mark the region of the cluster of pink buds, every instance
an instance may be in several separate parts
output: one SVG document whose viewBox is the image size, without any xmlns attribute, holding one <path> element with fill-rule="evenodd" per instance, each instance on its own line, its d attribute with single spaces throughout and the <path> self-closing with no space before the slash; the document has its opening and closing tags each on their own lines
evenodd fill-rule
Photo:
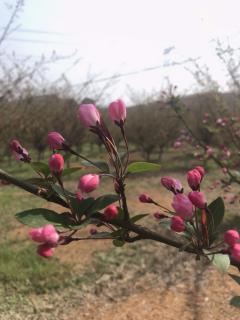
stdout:
<svg viewBox="0 0 240 320">
<path fill-rule="evenodd" d="M 226 126 L 228 121 L 227 118 L 219 118 L 216 120 L 216 124 L 222 127 L 225 127 Z"/>
<path fill-rule="evenodd" d="M 77 116 L 82 124 L 87 128 L 91 129 L 97 127 L 101 126 L 103 122 L 99 111 L 95 106 L 94 104 L 81 104 L 78 109 Z M 126 107 L 124 103 L 121 99 L 117 99 L 119 100 L 114 101 L 109 105 L 108 109 L 109 117 L 110 117 L 112 121 L 121 126 L 123 125 L 126 119 Z"/>
<path fill-rule="evenodd" d="M 29 232 L 29 236 L 32 240 L 36 242 L 41 243 L 38 247 L 37 252 L 40 255 L 46 258 L 50 257 L 53 255 L 54 249 L 57 245 L 60 237 L 54 226 L 50 224 L 49 224 L 42 227 L 36 228 L 31 229 Z"/>
<path fill-rule="evenodd" d="M 185 221 L 192 221 L 195 212 L 194 207 L 201 209 L 207 209 L 207 201 L 205 196 L 200 190 L 200 186 L 202 181 L 205 174 L 204 167 L 198 166 L 191 170 L 187 174 L 187 179 L 189 186 L 192 190 L 188 195 L 184 194 L 184 190 L 182 185 L 180 181 L 172 177 L 166 176 L 161 178 L 161 183 L 166 189 L 170 191 L 174 194 L 172 204 L 173 209 L 175 210 L 175 214 L 171 218 L 169 217 L 172 213 L 169 209 L 164 208 L 167 214 L 158 212 L 154 213 L 154 217 L 159 220 L 161 219 L 170 218 L 171 222 L 170 226 L 173 231 L 177 232 L 181 232 L 185 230 Z M 139 196 L 139 200 L 144 203 L 150 203 L 163 207 L 156 202 L 148 195 L 148 194 L 144 193 Z"/>
<path fill-rule="evenodd" d="M 12 139 L 9 145 L 13 155 L 14 155 L 16 160 L 25 162 L 29 162 L 31 161 L 31 157 L 29 155 L 28 151 L 24 148 L 22 146 L 18 140 L 14 139 Z"/>
<path fill-rule="evenodd" d="M 224 242 L 229 245 L 231 257 L 236 261 L 240 262 L 240 246 L 239 239 L 240 241 L 240 236 L 238 232 L 238 231 L 231 229 L 232 230 L 228 230 L 224 235 Z"/>
</svg>

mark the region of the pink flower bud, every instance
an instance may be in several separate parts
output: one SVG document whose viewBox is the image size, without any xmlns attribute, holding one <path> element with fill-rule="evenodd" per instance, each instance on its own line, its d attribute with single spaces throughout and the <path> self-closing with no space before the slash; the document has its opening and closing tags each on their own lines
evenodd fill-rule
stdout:
<svg viewBox="0 0 240 320">
<path fill-rule="evenodd" d="M 98 233 L 97 229 L 95 228 L 91 228 L 89 232 L 91 235 L 94 235 Z"/>
<path fill-rule="evenodd" d="M 43 245 L 39 245 L 37 251 L 38 254 L 43 257 L 48 258 L 52 256 L 54 252 L 54 248 L 48 244 L 41 244 Z"/>
<path fill-rule="evenodd" d="M 207 203 L 205 195 L 201 192 L 195 191 L 193 191 L 189 193 L 188 196 L 193 205 L 197 207 L 198 208 L 203 209 L 205 208 Z"/>
<path fill-rule="evenodd" d="M 47 142 L 51 150 L 52 149 L 64 149 L 64 145 L 65 141 L 64 137 L 59 133 L 57 132 L 49 132 L 47 136 Z"/>
<path fill-rule="evenodd" d="M 112 204 L 112 205 L 107 206 L 104 211 L 104 215 L 107 220 L 111 220 L 115 218 L 116 218 L 116 217 L 118 214 L 118 210 L 116 206 Z"/>
<path fill-rule="evenodd" d="M 110 104 L 108 108 L 109 118 L 110 116 L 111 120 L 119 124 L 123 124 L 125 122 L 126 118 L 126 107 L 124 102 L 120 99 L 118 99 Z"/>
<path fill-rule="evenodd" d="M 95 174 L 87 174 L 83 176 L 82 176 L 79 181 L 78 187 L 81 191 L 85 193 L 89 193 L 93 191 L 98 188 L 99 184 L 100 184 L 100 180 L 99 175 Z"/>
<path fill-rule="evenodd" d="M 54 226 L 50 224 L 43 226 L 42 231 L 42 236 L 44 240 L 44 242 L 52 245 L 56 245 L 57 244 L 59 239 L 59 235 Z"/>
<path fill-rule="evenodd" d="M 62 155 L 60 154 L 53 154 L 49 159 L 48 161 L 50 170 L 53 173 L 51 174 L 60 175 L 62 173 L 64 166 L 64 159 Z"/>
<path fill-rule="evenodd" d="M 42 234 L 42 229 L 44 228 L 40 227 L 38 228 L 33 228 L 29 230 L 29 236 L 33 241 L 42 243 L 43 241 L 44 243 L 44 238 Z"/>
<path fill-rule="evenodd" d="M 139 197 L 139 201 L 143 203 L 152 203 L 153 201 L 149 195 L 145 193 L 142 193 Z"/>
<path fill-rule="evenodd" d="M 194 169 L 196 170 L 200 173 L 201 177 L 201 181 L 205 175 L 205 170 L 202 166 L 198 166 Z"/>
<path fill-rule="evenodd" d="M 31 161 L 31 157 L 29 155 L 28 151 L 24 148 L 23 148 L 18 140 L 14 139 L 12 139 L 9 145 L 13 155 L 14 155 L 16 160 L 18 161 L 29 162 Z"/>
<path fill-rule="evenodd" d="M 185 220 L 191 219 L 193 215 L 193 206 L 191 202 L 186 195 L 182 194 L 178 193 L 180 194 L 176 194 L 173 199 L 172 206 L 176 212 L 178 216 Z"/>
<path fill-rule="evenodd" d="M 197 169 L 193 169 L 193 170 L 188 171 L 187 176 L 187 180 L 189 185 L 191 189 L 195 191 L 199 189 L 202 178 L 201 174 L 200 173 Z"/>
<path fill-rule="evenodd" d="M 240 262 L 240 243 L 238 243 L 234 245 L 231 249 L 231 258 L 238 262 Z"/>
<path fill-rule="evenodd" d="M 169 190 L 173 192 L 174 194 L 181 193 L 183 192 L 183 188 L 181 182 L 178 180 L 174 178 L 166 176 L 166 177 L 161 178 L 161 182 L 164 187 Z"/>
<path fill-rule="evenodd" d="M 239 233 L 235 230 L 228 230 L 224 235 L 224 240 L 229 246 L 233 246 L 240 238 L 240 237 Z"/>
<path fill-rule="evenodd" d="M 77 116 L 83 125 L 88 128 L 94 127 L 98 124 L 96 123 L 100 123 L 101 119 L 100 118 L 100 114 L 95 105 L 91 104 L 81 104 L 79 107 L 77 114 Z"/>
<path fill-rule="evenodd" d="M 225 166 L 223 169 L 222 167 L 222 171 L 225 175 L 228 171 L 228 170 Z"/>
<path fill-rule="evenodd" d="M 50 224 L 44 226 L 43 227 L 35 228 L 30 229 L 29 234 L 29 236 L 33 241 L 43 243 L 47 243 L 53 246 L 57 244 L 59 239 L 59 235 L 54 226 Z"/>
<path fill-rule="evenodd" d="M 182 142 L 177 140 L 177 141 L 174 142 L 173 147 L 173 148 L 177 149 L 181 147 L 182 146 Z"/>
<path fill-rule="evenodd" d="M 164 214 L 159 212 L 156 212 L 152 215 L 158 220 L 162 220 L 160 219 L 168 218 L 168 216 Z"/>
<path fill-rule="evenodd" d="M 172 230 L 176 232 L 181 232 L 185 230 L 185 226 L 184 221 L 180 216 L 173 216 L 171 219 L 171 226 L 170 224 L 171 230 Z"/>
</svg>

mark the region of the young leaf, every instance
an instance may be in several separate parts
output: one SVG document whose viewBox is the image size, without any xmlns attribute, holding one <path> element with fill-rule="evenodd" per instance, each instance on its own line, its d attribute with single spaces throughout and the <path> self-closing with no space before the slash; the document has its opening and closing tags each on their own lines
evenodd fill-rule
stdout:
<svg viewBox="0 0 240 320">
<path fill-rule="evenodd" d="M 230 305 L 234 306 L 235 307 L 240 308 L 240 296 L 234 296 L 230 301 Z"/>
<path fill-rule="evenodd" d="M 133 216 L 130 220 L 132 223 L 134 223 L 143 218 L 149 215 L 150 214 L 140 214 Z"/>
<path fill-rule="evenodd" d="M 210 204 L 207 209 L 211 212 L 208 215 L 208 230 L 210 227 L 210 230 L 214 231 L 219 226 L 223 219 L 225 209 L 223 199 L 220 197 L 219 197 L 211 203 Z"/>
<path fill-rule="evenodd" d="M 81 216 L 87 212 L 88 208 L 90 208 L 93 204 L 95 200 L 96 199 L 89 197 L 91 198 L 82 199 L 84 200 L 80 201 L 75 197 L 77 196 L 69 196 L 69 201 L 70 199 L 71 206 L 75 214 L 78 214 L 76 215 Z"/>
<path fill-rule="evenodd" d="M 40 227 L 46 224 L 52 224 L 57 227 L 61 227 L 59 226 L 65 227 L 73 223 L 72 218 L 70 214 L 66 213 L 59 214 L 54 211 L 43 208 L 36 208 L 38 209 L 33 209 L 20 212 L 15 215 L 17 219 L 17 220 L 26 225 L 33 227 Z"/>
<path fill-rule="evenodd" d="M 217 254 L 207 256 L 210 258 L 210 259 L 212 263 L 219 271 L 223 273 L 227 272 L 228 269 L 230 265 L 230 259 L 228 255 L 226 254 L 220 254 L 221 253 Z"/>
<path fill-rule="evenodd" d="M 109 205 L 119 200 L 119 196 L 109 194 L 111 195 L 105 195 L 98 198 L 97 198 L 87 212 L 89 214 L 97 212 L 105 208 Z"/>
<path fill-rule="evenodd" d="M 31 164 L 30 164 L 34 171 L 42 173 L 46 178 L 50 173 L 50 170 L 48 165 L 42 162 L 31 162 Z"/>
<path fill-rule="evenodd" d="M 220 225 L 223 219 L 225 210 L 224 203 L 221 197 L 219 197 L 213 201 L 208 207 L 207 222 L 208 230 L 211 244 L 213 241 L 214 237 L 214 233 L 219 225 Z"/>
<path fill-rule="evenodd" d="M 154 163 L 142 162 L 133 162 L 135 163 L 131 163 L 127 168 L 127 172 L 130 173 L 137 173 L 144 172 L 155 171 L 160 169 L 160 165 Z"/>
</svg>

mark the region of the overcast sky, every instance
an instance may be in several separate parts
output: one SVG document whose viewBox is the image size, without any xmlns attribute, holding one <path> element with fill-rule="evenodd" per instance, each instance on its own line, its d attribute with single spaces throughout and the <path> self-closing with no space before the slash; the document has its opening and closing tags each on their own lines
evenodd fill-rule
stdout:
<svg viewBox="0 0 240 320">
<path fill-rule="evenodd" d="M 118 74 L 137 72 L 136 74 L 123 77 L 116 82 L 109 92 L 113 99 L 117 97 L 126 97 L 128 86 L 139 92 L 144 90 L 148 92 L 162 88 L 168 77 L 172 83 L 177 84 L 181 91 L 189 91 L 196 87 L 193 78 L 182 66 L 168 67 L 160 67 L 172 61 L 183 61 L 189 58 L 201 57 L 201 62 L 209 65 L 215 78 L 224 84 L 224 72 L 216 57 L 213 39 L 217 38 L 223 41 L 228 41 L 235 47 L 240 46 L 240 0 L 166 0 L 71 0 L 25 0 L 24 10 L 20 15 L 18 21 L 20 27 L 5 43 L 5 49 L 9 52 L 14 51 L 21 57 L 32 55 L 34 59 L 38 59 L 41 54 L 50 55 L 54 49 L 58 54 L 69 55 L 76 51 L 75 60 L 78 56 L 82 60 L 72 69 L 68 69 L 73 60 L 63 60 L 49 70 L 49 77 L 53 79 L 58 77 L 61 73 L 66 71 L 71 82 L 75 84 L 85 80 L 89 71 L 103 78 Z M 2 12 L 1 27 L 6 23 L 8 16 L 1 3 L 0 8 Z M 156 66 L 157 68 L 148 72 L 142 70 Z M 169 53 L 167 54 L 166 48 L 170 48 Z"/>
</svg>

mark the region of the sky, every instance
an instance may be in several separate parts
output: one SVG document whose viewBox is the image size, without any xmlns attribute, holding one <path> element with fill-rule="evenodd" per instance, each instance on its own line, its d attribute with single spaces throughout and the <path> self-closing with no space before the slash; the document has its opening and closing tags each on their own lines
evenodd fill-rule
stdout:
<svg viewBox="0 0 240 320">
<path fill-rule="evenodd" d="M 213 76 L 224 86 L 226 81 L 225 71 L 216 56 L 214 40 L 218 39 L 223 42 L 228 42 L 235 48 L 239 47 L 240 41 L 240 0 L 164 0 L 64 0 L 25 0 L 25 5 L 16 22 L 17 28 L 4 43 L 4 50 L 9 53 L 14 51 L 20 59 L 26 56 L 32 56 L 32 60 L 38 60 L 42 54 L 49 57 L 53 51 L 60 55 L 73 57 L 68 59 L 64 59 L 49 67 L 47 74 L 48 78 L 54 80 L 64 72 L 72 84 L 76 85 L 87 80 L 90 73 L 97 80 L 108 78 L 114 75 L 124 75 L 116 81 L 110 81 L 113 85 L 108 88 L 108 95 L 113 99 L 120 97 L 129 100 L 129 92 L 146 93 L 161 90 L 169 82 L 178 86 L 180 92 L 188 93 L 196 89 L 196 83 L 186 67 L 194 68 L 190 63 L 170 66 L 172 62 L 183 62 L 191 58 L 198 58 L 200 63 L 208 65 Z M 4 27 L 10 14 L 3 7 L 4 0 L 0 1 L 0 8 L 3 18 L 0 23 L 0 27 Z M 101 80 L 98 85 L 105 85 L 106 81 Z M 77 60 L 79 62 L 72 68 L 73 62 Z M 14 4 L 14 0 L 7 1 Z"/>
</svg>

